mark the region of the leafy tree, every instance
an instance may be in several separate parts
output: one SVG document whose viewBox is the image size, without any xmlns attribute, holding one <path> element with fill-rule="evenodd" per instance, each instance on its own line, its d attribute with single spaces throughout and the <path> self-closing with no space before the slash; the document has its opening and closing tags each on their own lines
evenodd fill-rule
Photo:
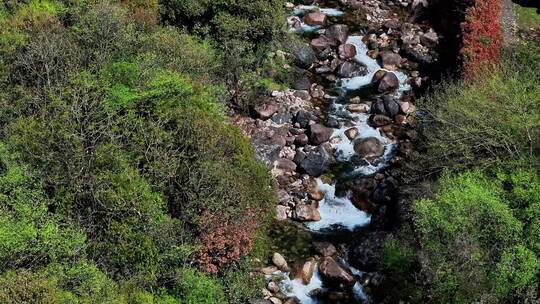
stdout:
<svg viewBox="0 0 540 304">
<path fill-rule="evenodd" d="M 205 274 L 189 268 L 179 269 L 178 278 L 178 282 L 174 288 L 173 293 L 179 299 L 181 304 L 213 304 L 226 303 L 226 302 L 222 287 L 219 282 L 205 275 Z"/>
<path fill-rule="evenodd" d="M 62 223 L 58 217 L 48 212 L 51 203 L 45 196 L 40 184 L 28 173 L 28 169 L 17 164 L 5 150 L 5 147 L 1 147 L 0 157 L 2 169 L 0 176 L 0 270 L 14 269 L 20 267 L 37 267 L 52 262 L 62 261 L 66 259 L 75 258 L 84 249 L 85 235 L 68 223 Z"/>
<path fill-rule="evenodd" d="M 500 70 L 494 70 L 471 83 L 461 82 L 454 84 L 444 84 L 431 95 L 423 100 L 422 106 L 425 113 L 425 133 L 428 152 L 425 160 L 433 171 L 433 164 L 440 164 L 444 167 L 473 165 L 479 162 L 491 164 L 498 159 L 511 159 L 537 155 L 540 150 L 540 105 L 537 101 L 540 91 L 538 75 L 539 61 L 533 54 L 538 53 L 538 46 L 528 45 L 517 50 L 515 54 L 506 56 Z"/>
<path fill-rule="evenodd" d="M 494 302 L 503 302 L 507 300 L 519 301 L 528 297 L 528 293 L 537 289 L 539 272 L 537 255 L 522 243 L 527 239 L 527 232 L 523 229 L 524 225 L 517 215 L 523 211 L 519 208 L 512 209 L 512 202 L 515 202 L 515 192 L 504 189 L 502 181 L 485 174 L 479 170 L 474 170 L 455 175 L 444 175 L 439 182 L 440 186 L 434 198 L 421 200 L 414 204 L 415 220 L 421 239 L 420 256 L 423 262 L 427 277 L 432 278 L 434 296 L 437 301 L 457 303 L 467 303 L 484 300 Z M 528 187 L 535 188 L 539 186 L 537 178 L 527 183 Z M 515 179 L 516 175 L 509 173 Z"/>
</svg>

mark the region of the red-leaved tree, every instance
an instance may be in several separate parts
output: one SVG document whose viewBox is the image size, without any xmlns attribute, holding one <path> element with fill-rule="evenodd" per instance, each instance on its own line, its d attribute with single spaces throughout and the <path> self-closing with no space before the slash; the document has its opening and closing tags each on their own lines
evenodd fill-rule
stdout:
<svg viewBox="0 0 540 304">
<path fill-rule="evenodd" d="M 463 39 L 464 46 L 461 51 L 464 61 L 463 68 L 464 78 L 467 80 L 472 80 L 484 71 L 499 63 L 502 39 L 500 23 L 501 6 L 499 0 L 476 0 L 474 6 L 469 8 L 466 12 L 466 21 L 462 23 Z"/>
<path fill-rule="evenodd" d="M 202 248 L 198 253 L 198 261 L 201 269 L 209 273 L 217 273 L 221 268 L 225 267 L 231 263 L 238 261 L 249 253 L 253 245 L 253 241 L 257 227 L 257 212 L 249 210 L 231 220 L 224 220 L 218 216 L 214 215 L 205 215 L 205 223 L 201 237 Z"/>
</svg>

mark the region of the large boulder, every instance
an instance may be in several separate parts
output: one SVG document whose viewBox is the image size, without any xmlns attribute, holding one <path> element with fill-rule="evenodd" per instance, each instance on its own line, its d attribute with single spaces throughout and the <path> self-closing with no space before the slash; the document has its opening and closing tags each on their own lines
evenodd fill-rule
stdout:
<svg viewBox="0 0 540 304">
<path fill-rule="evenodd" d="M 327 49 L 332 47 L 334 43 L 332 39 L 329 38 L 324 35 L 320 35 L 320 36 L 311 40 L 310 44 L 313 49 L 317 52 L 321 52 Z"/>
<path fill-rule="evenodd" d="M 349 269 L 331 257 L 326 257 L 319 263 L 319 271 L 323 279 L 327 284 L 332 285 L 338 285 L 343 284 L 347 286 L 351 286 L 355 284 L 355 279 L 353 275 Z"/>
<path fill-rule="evenodd" d="M 254 111 L 257 117 L 264 120 L 268 119 L 274 115 L 278 110 L 279 109 L 278 105 L 272 102 L 267 102 L 260 105 L 254 107 Z"/>
<path fill-rule="evenodd" d="M 330 164 L 330 156 L 324 148 L 320 147 L 317 150 L 309 152 L 302 160 L 300 163 L 300 168 L 310 176 L 317 177 L 321 175 L 327 168 Z"/>
<path fill-rule="evenodd" d="M 287 262 L 283 256 L 279 253 L 275 252 L 272 257 L 272 263 L 280 270 L 286 272 L 288 272 L 290 269 Z"/>
<path fill-rule="evenodd" d="M 376 99 L 372 104 L 371 109 L 371 113 L 373 114 L 377 114 L 386 115 L 386 109 L 384 103 L 384 101 L 380 99 Z"/>
<path fill-rule="evenodd" d="M 384 51 L 379 53 L 380 60 L 383 67 L 383 68 L 392 71 L 396 71 L 399 66 L 401 62 L 401 56 L 398 54 L 391 51 Z"/>
<path fill-rule="evenodd" d="M 350 78 L 359 76 L 363 76 L 367 74 L 367 68 L 364 64 L 358 63 L 354 61 L 345 61 L 340 64 L 337 69 L 337 75 L 342 78 Z"/>
<path fill-rule="evenodd" d="M 313 63 L 317 60 L 316 55 L 312 48 L 308 45 L 307 44 L 303 44 L 295 50 L 295 62 L 298 67 L 305 69 L 309 69 Z"/>
<path fill-rule="evenodd" d="M 347 41 L 349 30 L 348 26 L 346 25 L 340 24 L 336 24 L 331 26 L 325 31 L 325 35 L 331 39 L 333 39 L 338 44 L 343 44 Z"/>
<path fill-rule="evenodd" d="M 381 269 L 382 265 L 383 251 L 384 242 L 386 239 L 387 233 L 378 231 L 380 232 L 371 232 L 364 235 L 352 248 L 349 254 L 349 258 L 352 265 L 366 271 L 376 271 Z"/>
<path fill-rule="evenodd" d="M 327 127 L 320 124 L 314 124 L 310 126 L 310 142 L 315 145 L 319 145 L 329 140 L 333 132 L 333 129 Z"/>
<path fill-rule="evenodd" d="M 279 159 L 279 154 L 283 147 L 281 144 L 273 144 L 262 138 L 254 138 L 253 143 L 255 150 L 255 156 L 257 160 L 262 162 L 269 168 L 271 168 L 275 160 Z"/>
<path fill-rule="evenodd" d="M 350 44 L 341 44 L 338 48 L 338 54 L 341 59 L 345 60 L 349 60 L 355 57 L 357 53 L 356 48 L 354 45 Z"/>
<path fill-rule="evenodd" d="M 303 284 L 307 285 L 310 282 L 314 272 L 317 267 L 317 263 L 315 260 L 311 259 L 307 261 L 306 261 L 302 267 L 300 273 L 300 280 L 301 278 Z"/>
<path fill-rule="evenodd" d="M 392 92 L 398 89 L 399 87 L 399 80 L 396 75 L 392 72 L 385 72 L 381 78 L 380 79 L 376 79 L 374 75 L 374 77 L 373 81 L 376 85 L 378 92 L 383 93 L 387 93 Z"/>
<path fill-rule="evenodd" d="M 361 139 L 355 141 L 354 146 L 355 151 L 360 157 L 369 159 L 372 158 L 376 158 L 382 156 L 384 152 L 384 145 L 380 141 L 380 140 L 374 137 L 370 137 Z"/>
<path fill-rule="evenodd" d="M 393 120 L 389 117 L 384 115 L 377 114 L 379 115 L 372 115 L 369 120 L 369 124 L 374 127 L 380 127 L 392 124 Z"/>
<path fill-rule="evenodd" d="M 295 207 L 294 217 L 296 220 L 303 221 L 316 221 L 320 220 L 320 215 L 318 210 L 311 205 L 303 203 L 298 203 Z"/>
<path fill-rule="evenodd" d="M 317 26 L 321 26 L 325 24 L 327 19 L 327 17 L 324 13 L 318 12 L 311 12 L 304 17 L 304 23 L 306 23 L 308 25 Z"/>
<path fill-rule="evenodd" d="M 384 101 L 383 100 L 385 110 L 387 114 L 391 117 L 393 117 L 400 113 L 400 106 L 396 100 L 393 97 L 389 96 L 385 96 Z"/>
</svg>

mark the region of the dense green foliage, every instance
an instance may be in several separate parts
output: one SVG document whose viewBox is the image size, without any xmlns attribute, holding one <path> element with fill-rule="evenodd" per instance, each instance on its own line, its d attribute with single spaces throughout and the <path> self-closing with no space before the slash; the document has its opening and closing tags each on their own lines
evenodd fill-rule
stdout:
<svg viewBox="0 0 540 304">
<path fill-rule="evenodd" d="M 158 25 L 158 1 L 30 1 L 5 1 L 0 6 L 0 279 L 0 303 L 146 303 L 242 303 L 254 296 L 260 285 L 244 286 L 250 271 L 250 252 L 253 246 L 264 246 L 257 238 L 274 199 L 269 177 L 265 169 L 256 161 L 249 141 L 225 117 L 230 81 L 223 72 L 227 63 L 224 49 L 217 46 L 247 32 L 233 33 L 236 18 L 244 18 L 254 25 L 250 47 L 266 49 L 278 34 L 275 21 L 262 22 L 256 18 L 277 17 L 278 10 L 271 10 L 273 3 L 262 1 L 242 4 L 248 13 L 237 17 L 235 8 L 211 5 L 216 19 L 206 24 L 213 27 L 218 19 L 221 38 L 203 34 L 193 29 Z M 258 80 L 265 66 L 253 63 L 237 68 Z M 178 1 L 179 8 L 161 6 L 163 16 L 180 10 L 189 2 Z M 213 272 L 205 275 L 196 268 Z M 270 33 L 265 42 L 257 40 Z"/>
<path fill-rule="evenodd" d="M 423 101 L 422 105 L 428 116 L 424 127 L 429 151 L 428 160 L 432 170 L 434 164 L 448 168 L 454 166 L 469 166 L 481 162 L 488 163 L 500 158 L 513 158 L 537 155 L 540 150 L 540 106 L 538 99 L 540 92 L 538 73 L 540 66 L 540 47 L 533 43 L 519 48 L 514 54 L 507 54 L 501 68 L 471 82 L 448 83 L 443 85 L 431 95 Z"/>
<path fill-rule="evenodd" d="M 540 233 L 537 226 L 540 219 L 537 211 L 540 206 L 540 178 L 535 172 L 518 169 L 511 173 L 500 173 L 496 176 L 490 177 L 478 170 L 470 171 L 454 176 L 443 176 L 439 182 L 440 188 L 434 198 L 418 201 L 415 205 L 415 214 L 422 245 L 421 252 L 425 260 L 425 270 L 428 276 L 433 277 L 434 294 L 438 301 L 448 303 L 469 303 L 483 299 L 490 302 L 522 301 L 537 290 L 540 271 L 538 244 Z"/>
<path fill-rule="evenodd" d="M 413 224 L 404 228 L 385 245 L 385 271 L 397 290 L 393 298 L 416 302 L 451 303 L 534 303 L 540 296 L 540 173 L 539 161 L 540 139 L 540 80 L 538 76 L 540 49 L 535 43 L 519 46 L 511 55 L 506 53 L 501 66 L 471 82 L 445 83 L 423 102 L 423 130 L 425 149 L 419 160 L 421 173 L 442 172 L 437 182 L 428 181 L 435 189 L 423 188 L 428 197 L 417 201 L 412 204 Z"/>
<path fill-rule="evenodd" d="M 283 6 L 282 2 L 275 0 L 222 0 L 218 1 L 202 0 L 159 0 L 163 22 L 179 26 L 199 37 L 213 40 L 218 49 L 222 50 L 225 64 L 221 72 L 231 90 L 231 96 L 235 106 L 245 110 L 251 105 L 258 102 L 260 93 L 275 89 L 289 82 L 289 71 L 283 68 L 287 60 L 269 55 L 269 51 L 282 37 L 283 28 L 285 24 Z M 288 71 L 285 77 L 283 71 Z"/>
</svg>

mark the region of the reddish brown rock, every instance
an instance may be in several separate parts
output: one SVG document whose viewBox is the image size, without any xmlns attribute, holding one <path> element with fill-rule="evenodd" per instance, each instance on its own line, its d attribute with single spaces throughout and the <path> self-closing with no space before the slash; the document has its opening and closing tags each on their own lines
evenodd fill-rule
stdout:
<svg viewBox="0 0 540 304">
<path fill-rule="evenodd" d="M 401 62 L 401 56 L 398 54 L 391 51 L 384 51 L 379 54 L 379 55 L 383 68 L 392 71 L 396 71 L 399 66 Z"/>
<path fill-rule="evenodd" d="M 338 53 L 340 58 L 344 60 L 349 60 L 355 57 L 357 53 L 356 51 L 356 47 L 354 45 L 350 44 L 341 44 L 338 48 Z"/>
<path fill-rule="evenodd" d="M 340 24 L 336 24 L 331 26 L 325 31 L 325 35 L 334 40 L 339 44 L 342 44 L 346 42 L 348 35 L 349 29 L 347 25 Z"/>
<path fill-rule="evenodd" d="M 315 145 L 319 145 L 329 140 L 333 132 L 333 130 L 320 124 L 314 124 L 310 126 L 310 141 Z"/>
<path fill-rule="evenodd" d="M 393 122 L 391 118 L 384 115 L 382 115 L 378 114 L 380 115 L 375 115 L 370 118 L 370 125 L 374 127 L 382 127 L 390 124 Z"/>
<path fill-rule="evenodd" d="M 386 72 L 384 75 L 378 82 L 377 88 L 378 92 L 383 93 L 393 92 L 399 88 L 399 80 L 395 74 L 391 72 Z"/>
<path fill-rule="evenodd" d="M 317 38 L 311 40 L 311 43 L 310 43 L 313 49 L 318 52 L 321 52 L 328 48 L 330 48 L 333 46 L 334 42 L 333 40 L 323 35 L 322 35 Z"/>
<path fill-rule="evenodd" d="M 351 286 L 356 282 L 351 272 L 345 267 L 336 261 L 331 257 L 325 257 L 319 265 L 319 270 L 324 280 L 329 284 L 344 284 L 348 286 Z"/>
<path fill-rule="evenodd" d="M 328 242 L 316 242 L 315 244 L 314 242 L 314 247 L 317 252 L 324 257 L 328 257 L 333 256 L 337 253 L 337 251 L 336 247 L 332 244 Z"/>
<path fill-rule="evenodd" d="M 365 158 L 373 158 L 382 156 L 384 152 L 384 147 L 382 143 L 378 139 L 373 137 L 366 138 L 357 140 L 354 144 L 354 150 L 360 157 Z"/>
<path fill-rule="evenodd" d="M 268 119 L 274 115 L 278 110 L 278 105 L 272 102 L 267 102 L 269 103 L 264 103 L 258 106 L 254 107 L 254 110 L 258 118 L 265 120 Z"/>
<path fill-rule="evenodd" d="M 304 19 L 304 23 L 305 23 L 308 25 L 316 26 L 317 25 L 324 25 L 326 21 L 327 17 L 325 14 L 318 12 L 312 12 L 308 14 L 307 14 Z"/>
</svg>

